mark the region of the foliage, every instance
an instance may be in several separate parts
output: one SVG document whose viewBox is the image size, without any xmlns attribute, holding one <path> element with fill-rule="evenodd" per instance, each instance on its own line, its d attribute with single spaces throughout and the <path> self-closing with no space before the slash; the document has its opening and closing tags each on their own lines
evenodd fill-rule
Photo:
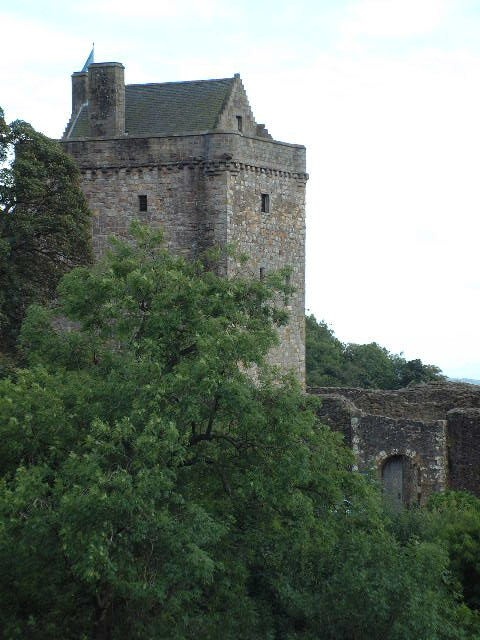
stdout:
<svg viewBox="0 0 480 640">
<path fill-rule="evenodd" d="M 307 384 L 310 386 L 341 386 L 343 383 L 342 370 L 344 366 L 344 345 L 336 338 L 332 329 L 323 321 L 318 322 L 313 315 L 308 315 L 306 319 L 306 364 Z"/>
<path fill-rule="evenodd" d="M 46 303 L 54 298 L 57 284 L 64 273 L 73 267 L 91 261 L 90 230 L 90 218 L 85 199 L 80 190 L 78 171 L 73 162 L 63 151 L 60 144 L 38 133 L 28 124 L 18 120 L 7 126 L 0 108 L 0 161 L 4 163 L 0 173 L 0 342 L 3 351 L 13 351 L 19 330 L 28 305 L 34 302 Z M 14 155 L 13 163 L 7 162 Z"/>
<path fill-rule="evenodd" d="M 450 557 L 452 571 L 460 583 L 465 601 L 470 608 L 476 610 L 480 617 L 480 499 L 466 492 L 458 492 L 450 491 L 445 493 L 432 496 L 428 504 L 432 519 L 432 529 L 435 539 L 445 543 Z"/>
<path fill-rule="evenodd" d="M 390 532 L 376 486 L 351 470 L 352 456 L 335 435 L 315 422 L 315 399 L 302 393 L 294 381 L 266 368 L 264 358 L 276 339 L 275 327 L 286 319 L 271 300 L 281 299 L 289 288 L 282 274 L 255 281 L 219 278 L 198 262 L 186 263 L 160 249 L 155 234 L 136 228 L 137 247 L 117 242 L 104 264 L 72 271 L 61 281 L 61 307 L 52 311 L 36 306 L 30 310 L 20 336 L 30 368 L 0 382 L 0 626 L 6 638 L 66 639 L 272 640 L 458 638 L 466 637 L 451 584 L 445 579 L 448 557 L 435 542 L 398 538 Z M 67 329 L 51 320 L 61 311 L 73 321 Z"/>
<path fill-rule="evenodd" d="M 343 386 L 369 388 L 396 389 L 415 383 L 439 381 L 445 379 L 438 367 L 424 364 L 418 359 L 408 361 L 400 355 L 393 354 L 376 343 L 364 344 L 342 343 L 335 336 L 331 328 L 323 321 L 318 322 L 313 315 L 306 316 L 306 360 L 307 382 L 308 386 Z"/>
</svg>

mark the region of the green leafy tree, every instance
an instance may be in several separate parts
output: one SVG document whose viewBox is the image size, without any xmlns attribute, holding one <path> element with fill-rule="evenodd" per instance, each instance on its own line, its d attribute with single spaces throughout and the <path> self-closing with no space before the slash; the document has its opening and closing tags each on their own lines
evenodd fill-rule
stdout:
<svg viewBox="0 0 480 640">
<path fill-rule="evenodd" d="M 324 322 L 318 322 L 313 315 L 306 316 L 306 360 L 307 382 L 309 386 L 341 386 L 344 382 L 343 370 L 344 368 L 344 345 L 336 338 L 332 329 Z"/>
<path fill-rule="evenodd" d="M 375 342 L 368 344 L 343 343 L 337 339 L 332 329 L 324 322 L 318 322 L 312 314 L 306 318 L 306 369 L 308 386 L 345 386 L 367 388 L 396 389 L 404 387 L 410 384 L 439 381 L 445 379 L 439 368 L 433 365 L 424 365 L 420 359 L 408 361 L 401 355 L 393 354 Z"/>
<path fill-rule="evenodd" d="M 423 364 L 421 360 L 417 359 L 406 361 L 401 357 L 398 366 L 398 382 L 399 386 L 406 386 L 413 383 L 424 383 L 445 380 L 445 377 L 442 373 L 440 368 L 434 365 Z"/>
<path fill-rule="evenodd" d="M 7 125 L 0 108 L 0 162 L 4 162 L 0 174 L 0 342 L 4 360 L 14 349 L 17 336 L 28 305 L 34 302 L 46 302 L 53 299 L 59 279 L 71 268 L 91 261 L 90 217 L 85 198 L 80 190 L 79 173 L 72 159 L 65 154 L 59 143 L 48 138 L 37 132 L 28 124 L 20 121 Z"/>
<path fill-rule="evenodd" d="M 367 388 L 374 388 L 391 389 L 396 388 L 398 383 L 395 358 L 394 360 L 388 350 L 380 346 L 376 343 L 368 344 L 347 344 L 344 350 L 345 366 L 344 376 L 348 386 L 355 386 Z"/>
<path fill-rule="evenodd" d="M 92 269 L 78 268 L 63 277 L 59 309 L 30 308 L 20 339 L 30 368 L 0 382 L 0 627 L 5 638 L 70 639 L 268 640 L 454 638 L 468 637 L 461 625 L 456 628 L 459 608 L 445 575 L 448 557 L 436 543 L 397 539 L 388 528 L 377 487 L 351 470 L 352 454 L 341 446 L 338 436 L 315 422 L 314 399 L 302 393 L 293 380 L 267 369 L 264 358 L 276 340 L 276 326 L 287 319 L 273 303 L 289 290 L 282 273 L 261 280 L 221 279 L 198 262 L 187 263 L 160 248 L 155 234 L 136 228 L 137 247 L 117 242 L 106 261 Z M 61 311 L 75 323 L 67 330 L 52 321 Z"/>
<path fill-rule="evenodd" d="M 432 519 L 432 529 L 436 539 L 446 544 L 450 559 L 453 572 L 457 578 L 461 587 L 465 601 L 470 608 L 476 610 L 480 617 L 480 499 L 466 492 L 459 492 L 449 491 L 445 493 L 432 496 L 428 506 Z"/>
</svg>

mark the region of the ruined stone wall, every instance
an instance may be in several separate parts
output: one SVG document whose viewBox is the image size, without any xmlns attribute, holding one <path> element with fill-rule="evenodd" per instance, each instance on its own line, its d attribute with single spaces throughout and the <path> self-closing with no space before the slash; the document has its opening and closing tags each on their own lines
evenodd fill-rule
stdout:
<svg viewBox="0 0 480 640">
<path fill-rule="evenodd" d="M 409 477 L 408 498 L 411 502 L 423 504 L 431 493 L 448 488 L 470 491 L 480 496 L 480 387 L 458 383 L 434 383 L 426 385 L 418 385 L 394 391 L 340 388 L 319 388 L 309 390 L 322 398 L 322 405 L 319 411 L 319 418 L 334 429 L 343 433 L 346 441 L 354 450 L 359 470 L 375 469 L 380 477 L 387 461 L 399 456 L 409 461 L 409 469 L 415 471 Z"/>
<path fill-rule="evenodd" d="M 321 395 L 328 394 L 336 394 L 350 399 L 357 407 L 370 414 L 394 417 L 408 417 L 421 420 L 431 420 L 446 419 L 447 412 L 455 407 L 480 408 L 480 387 L 474 385 L 459 383 L 437 382 L 439 383 L 422 384 L 393 391 L 389 390 L 327 387 L 313 389 L 312 393 Z"/>
<path fill-rule="evenodd" d="M 410 504 L 424 504 L 433 492 L 443 491 L 446 487 L 447 470 L 446 433 L 446 421 L 442 420 L 425 422 L 406 418 L 391 418 L 383 416 L 363 415 L 352 420 L 352 446 L 356 457 L 359 471 L 376 469 L 380 476 L 386 462 L 397 455 L 407 458 L 414 473 L 411 486 L 407 487 L 408 497 L 406 501 Z"/>
<path fill-rule="evenodd" d="M 456 490 L 466 490 L 480 496 L 480 409 L 453 409 L 447 413 L 448 425 L 448 453 L 449 475 L 449 486 Z"/>
<path fill-rule="evenodd" d="M 353 446 L 353 441 L 352 424 L 354 424 L 353 418 L 357 418 L 363 415 L 363 412 L 356 407 L 351 401 L 341 395 L 329 394 L 319 394 L 321 397 L 321 404 L 317 411 L 317 413 L 322 423 L 330 427 L 332 430 L 343 434 L 346 444 L 351 447 Z"/>
</svg>

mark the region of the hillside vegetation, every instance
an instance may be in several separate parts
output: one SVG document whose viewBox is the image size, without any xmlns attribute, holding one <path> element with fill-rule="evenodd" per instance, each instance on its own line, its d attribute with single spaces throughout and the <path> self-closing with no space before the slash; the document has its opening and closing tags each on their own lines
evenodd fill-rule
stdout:
<svg viewBox="0 0 480 640">
<path fill-rule="evenodd" d="M 420 359 L 407 360 L 401 355 L 393 354 L 376 343 L 364 344 L 342 343 L 335 335 L 332 329 L 323 321 L 318 322 L 312 314 L 306 317 L 306 365 L 307 385 L 311 387 L 338 386 L 389 389 L 398 389 L 413 383 L 430 382 L 446 379 L 437 366 L 423 364 Z"/>
</svg>

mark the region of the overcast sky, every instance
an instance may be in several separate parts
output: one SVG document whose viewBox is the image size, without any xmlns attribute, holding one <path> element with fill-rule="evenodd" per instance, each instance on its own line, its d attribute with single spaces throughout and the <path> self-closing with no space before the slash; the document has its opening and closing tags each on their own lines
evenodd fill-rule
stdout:
<svg viewBox="0 0 480 640">
<path fill-rule="evenodd" d="M 480 230 L 480 0 L 235 0 L 128 0 L 0 0 L 2 40 L 0 99 L 8 121 L 21 118 L 52 137 L 60 137 L 70 115 L 70 74 L 81 69 L 94 41 L 96 61 L 120 61 L 126 66 L 126 83 L 156 82 L 226 77 L 240 72 L 258 122 L 264 122 L 275 139 L 306 145 L 310 179 L 307 188 L 307 309 L 330 324 L 341 341 L 364 343 L 375 341 L 393 352 L 440 366 L 448 376 L 480 378 L 480 346 L 478 335 L 480 304 L 479 242 Z"/>
</svg>

